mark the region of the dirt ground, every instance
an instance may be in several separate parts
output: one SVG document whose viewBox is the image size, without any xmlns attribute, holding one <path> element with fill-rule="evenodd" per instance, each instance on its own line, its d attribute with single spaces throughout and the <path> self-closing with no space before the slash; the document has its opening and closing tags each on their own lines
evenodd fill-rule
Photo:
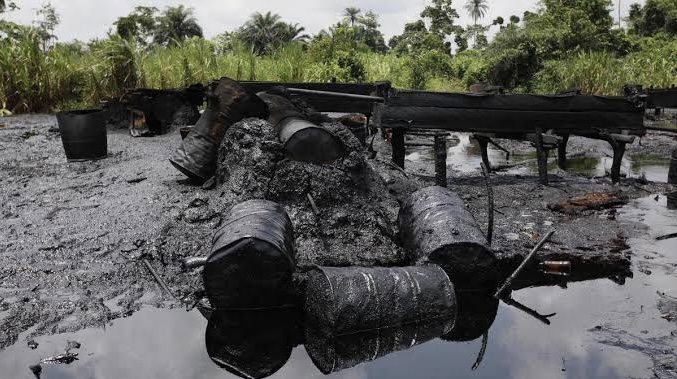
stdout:
<svg viewBox="0 0 677 379">
<path fill-rule="evenodd" d="M 125 130 L 108 130 L 109 157 L 95 162 L 72 163 L 66 162 L 54 115 L 33 115 L 0 119 L 0 214 L 0 351 L 18 341 L 20 333 L 27 341 L 39 335 L 68 332 L 107 325 L 111 320 L 130 315 L 144 306 L 173 307 L 177 305 L 164 294 L 144 265 L 145 260 L 167 281 L 172 292 L 185 304 L 193 304 L 202 288 L 199 270 L 182 274 L 179 263 L 181 258 L 208 255 L 212 235 L 225 211 L 237 198 L 219 185 L 202 187 L 191 183 L 170 165 L 168 159 L 180 142 L 178 131 L 152 138 L 132 138 Z M 541 255 L 541 259 L 568 259 L 580 268 L 580 279 L 629 275 L 631 250 L 625 241 L 634 235 L 645 232 L 639 224 L 617 220 L 613 210 L 591 210 L 570 214 L 550 210 L 551 205 L 588 192 L 611 192 L 628 199 L 643 197 L 650 193 L 667 193 L 677 189 L 664 184 L 626 178 L 620 185 L 612 185 L 608 178 L 590 178 L 557 170 L 551 172 L 549 187 L 539 185 L 536 177 L 501 173 L 492 176 L 496 202 L 496 213 L 493 246 L 498 252 L 502 272 L 509 273 L 548 230 L 554 228 L 558 231 Z M 366 161 L 369 169 L 379 174 L 385 183 L 379 196 L 391 199 L 383 202 L 385 224 L 396 225 L 397 204 L 419 188 L 433 184 L 432 167 L 413 166 L 402 172 L 389 163 L 390 147 L 382 141 L 376 141 L 377 158 Z M 460 173 L 450 171 L 449 187 L 460 194 L 484 229 L 487 221 L 487 192 L 484 178 L 476 172 Z M 659 134 L 642 139 L 642 146 L 632 145 L 631 151 L 649 151 L 665 158 L 676 144 L 674 137 Z M 599 143 L 573 137 L 569 153 L 609 154 L 611 149 Z M 370 257 L 373 262 L 401 264 L 399 256 Z M 525 287 L 539 283 L 526 279 L 516 287 Z M 663 307 L 674 310 L 675 302 L 667 298 Z M 513 144 L 510 149 L 531 149 L 527 144 Z M 308 256 L 304 264 L 327 258 Z M 390 249 L 382 249 L 378 254 L 386 255 Z"/>
</svg>

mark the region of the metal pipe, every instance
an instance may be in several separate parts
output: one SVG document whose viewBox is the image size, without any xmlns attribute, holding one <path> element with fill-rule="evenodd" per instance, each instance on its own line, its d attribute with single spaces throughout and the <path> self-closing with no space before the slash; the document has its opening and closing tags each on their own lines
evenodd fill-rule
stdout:
<svg viewBox="0 0 677 379">
<path fill-rule="evenodd" d="M 384 103 L 385 99 L 383 97 L 363 95 L 353 94 L 348 93 L 334 92 L 314 90 L 303 89 L 297 88 L 287 88 L 287 92 L 292 93 L 314 95 L 335 97 L 339 97 L 348 99 L 363 100 Z"/>
<path fill-rule="evenodd" d="M 183 271 L 188 271 L 188 270 L 205 266 L 207 262 L 207 257 L 189 257 L 181 260 L 181 267 Z"/>
</svg>

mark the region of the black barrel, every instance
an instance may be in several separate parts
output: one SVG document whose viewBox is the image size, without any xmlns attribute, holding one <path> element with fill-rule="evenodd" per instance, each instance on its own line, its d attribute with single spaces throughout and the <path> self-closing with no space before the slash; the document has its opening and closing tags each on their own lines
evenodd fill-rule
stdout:
<svg viewBox="0 0 677 379">
<path fill-rule="evenodd" d="M 673 149 L 670 165 L 668 177 L 668 183 L 671 184 L 677 184 L 677 149 L 675 149 L 674 151 Z"/>
<path fill-rule="evenodd" d="M 410 255 L 412 261 L 418 263 L 428 262 L 440 265 L 449 275 L 455 286 L 462 289 L 495 288 L 497 281 L 496 257 L 472 214 L 467 210 L 461 198 L 453 192 L 445 188 L 436 186 L 422 189 L 413 194 L 400 209 L 398 220 L 400 238 Z"/>
<path fill-rule="evenodd" d="M 449 331 L 449 326 L 453 324 L 453 320 L 433 319 L 422 322 L 404 325 L 399 327 L 383 329 L 341 336 L 332 336 L 310 329 L 306 331 L 306 349 L 312 361 L 321 372 L 326 375 L 357 366 L 362 363 L 373 361 L 395 352 L 407 350 L 415 346 L 420 345 L 440 337 Z"/>
<path fill-rule="evenodd" d="M 292 275 L 295 269 L 295 253 L 293 228 L 290 218 L 281 206 L 273 202 L 261 200 L 252 200 L 237 205 L 233 207 L 215 234 L 212 249 L 203 271 L 203 277 L 206 293 L 213 307 L 217 309 L 256 309 L 287 306 L 295 304 L 296 298 L 292 282 Z"/>
<path fill-rule="evenodd" d="M 332 132 L 309 121 L 299 118 L 291 117 L 283 120 L 277 126 L 280 140 L 287 153 L 292 159 L 303 162 L 318 163 L 331 163 L 345 156 L 346 154 L 346 149 L 342 141 Z"/>
<path fill-rule="evenodd" d="M 85 160 L 105 158 L 107 155 L 107 141 L 106 124 L 108 116 L 107 112 L 101 109 L 89 109 L 87 110 L 77 110 L 57 113 L 57 119 L 62 140 L 66 156 L 68 160 Z"/>
<path fill-rule="evenodd" d="M 453 320 L 456 313 L 454 287 L 446 274 L 439 266 L 428 265 L 424 266 L 399 268 L 364 268 L 360 267 L 338 268 L 314 268 L 308 274 L 305 309 L 307 323 L 317 330 L 321 330 L 330 335 L 337 336 L 391 327 L 433 319 Z"/>
<path fill-rule="evenodd" d="M 280 91 L 284 92 L 284 88 L 279 88 L 269 93 L 259 93 L 258 95 L 267 105 L 269 112 L 268 120 L 276 129 L 287 155 L 294 160 L 313 163 L 329 163 L 343 157 L 347 154 L 346 148 L 342 141 L 332 132 L 305 119 L 297 107 L 286 97 L 278 95 Z"/>
<path fill-rule="evenodd" d="M 281 369 L 289 359 L 294 347 L 303 341 L 302 317 L 297 309 L 275 309 L 277 310 L 215 312 L 210 319 L 205 334 L 205 339 L 208 355 L 215 364 L 233 374 L 243 378 L 265 378 L 272 375 Z"/>
</svg>

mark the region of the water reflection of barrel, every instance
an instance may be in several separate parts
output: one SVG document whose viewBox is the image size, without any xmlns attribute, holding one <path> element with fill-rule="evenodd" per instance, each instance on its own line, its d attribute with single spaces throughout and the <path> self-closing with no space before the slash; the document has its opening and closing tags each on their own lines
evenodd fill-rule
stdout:
<svg viewBox="0 0 677 379">
<path fill-rule="evenodd" d="M 454 288 L 447 275 L 440 267 L 433 265 L 426 266 L 397 268 L 318 268 L 310 270 L 306 294 L 306 316 L 308 324 L 329 334 L 337 336 L 419 322 L 431 319 L 454 319 L 456 310 Z"/>
<path fill-rule="evenodd" d="M 449 275 L 457 288 L 488 288 L 495 287 L 497 279 L 496 259 L 493 250 L 488 246 L 486 238 L 474 218 L 458 195 L 445 188 L 435 186 L 425 188 L 413 194 L 401 208 L 398 218 L 400 237 L 413 260 L 420 262 L 428 262 L 440 265 Z"/>
<path fill-rule="evenodd" d="M 278 309 L 276 310 L 250 311 L 222 311 L 213 314 L 209 321 L 205 336 L 207 351 L 212 361 L 222 368 L 242 378 L 264 378 L 272 375 L 284 366 L 289 359 L 294 346 L 302 342 L 303 335 L 300 321 L 302 317 L 299 311 L 292 309 Z"/>
<path fill-rule="evenodd" d="M 677 210 L 677 192 L 674 192 L 669 194 L 668 195 L 667 199 L 668 209 L 673 210 Z"/>
<path fill-rule="evenodd" d="M 450 341 L 463 342 L 476 340 L 491 328 L 496 318 L 499 306 L 499 300 L 495 299 L 492 292 L 474 291 L 469 291 L 465 292 L 456 292 L 457 306 L 457 316 L 453 329 L 442 337 L 445 340 Z"/>
<path fill-rule="evenodd" d="M 673 149 L 670 165 L 668 177 L 668 183 L 671 184 L 677 184 L 677 149 L 675 149 L 674 151 Z"/>
<path fill-rule="evenodd" d="M 212 249 L 203 272 L 204 285 L 211 304 L 218 309 L 249 309 L 285 306 L 294 303 L 295 296 L 292 283 L 292 275 L 295 268 L 294 237 L 290 218 L 281 206 L 272 202 L 260 200 L 253 200 L 236 205 L 230 212 L 214 236 Z"/>
<path fill-rule="evenodd" d="M 399 327 L 381 329 L 341 336 L 332 336 L 309 328 L 306 333 L 306 350 L 317 368 L 326 375 L 356 366 L 362 363 L 373 361 L 392 353 L 409 349 L 415 346 L 423 344 L 441 336 L 448 332 L 454 320 L 442 319 L 433 319 L 422 322 L 404 325 Z"/>
</svg>

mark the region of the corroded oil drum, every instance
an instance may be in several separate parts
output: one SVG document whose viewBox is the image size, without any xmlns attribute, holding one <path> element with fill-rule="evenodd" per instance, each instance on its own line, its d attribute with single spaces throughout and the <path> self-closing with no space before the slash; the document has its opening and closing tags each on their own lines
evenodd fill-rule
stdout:
<svg viewBox="0 0 677 379">
<path fill-rule="evenodd" d="M 276 203 L 262 200 L 252 200 L 234 206 L 215 234 L 213 240 L 213 246 L 203 272 L 203 277 L 206 293 L 212 305 L 217 309 L 253 309 L 288 306 L 295 303 L 295 295 L 292 282 L 292 275 L 295 269 L 295 254 L 293 229 L 291 221 L 284 209 Z"/>
<path fill-rule="evenodd" d="M 434 319 L 454 320 L 456 311 L 454 288 L 446 273 L 437 265 L 396 268 L 364 268 L 360 267 L 338 268 L 314 268 L 308 274 L 305 309 L 307 324 L 329 335 L 338 336 L 372 330 L 399 326 Z"/>
<path fill-rule="evenodd" d="M 68 160 L 87 160 L 105 158 L 107 155 L 107 139 L 106 122 L 108 117 L 108 113 L 101 109 L 91 109 L 87 110 L 77 110 L 57 113 L 57 121 L 66 156 Z"/>
<path fill-rule="evenodd" d="M 283 120 L 277 125 L 279 136 L 284 148 L 289 156 L 293 159 L 298 161 L 314 163 L 330 163 L 345 156 L 346 154 L 346 149 L 341 140 L 334 134 L 327 129 L 319 126 L 309 121 L 300 118 L 290 117 Z"/>
<path fill-rule="evenodd" d="M 243 378 L 265 378 L 272 375 L 281 369 L 290 358 L 293 348 L 303 341 L 303 332 L 300 321 L 302 317 L 296 309 L 276 309 L 274 310 L 246 311 L 222 311 L 214 313 L 210 319 L 205 334 L 205 339 L 208 355 L 215 364 L 233 374 Z"/>
<path fill-rule="evenodd" d="M 341 336 L 325 335 L 318 331 L 310 329 L 306 331 L 306 350 L 317 368 L 326 375 L 357 366 L 362 363 L 373 361 L 395 352 L 407 350 L 415 346 L 420 345 L 440 337 L 449 331 L 449 327 L 453 324 L 453 320 L 441 319 L 433 319 L 426 321 L 404 325 L 399 327 L 376 330 Z"/>
<path fill-rule="evenodd" d="M 441 266 L 448 274 L 456 287 L 464 289 L 489 288 L 496 286 L 497 278 L 496 258 L 493 250 L 489 247 L 485 236 L 479 227 L 474 217 L 466 208 L 461 198 L 453 192 L 445 188 L 437 186 L 422 189 L 413 194 L 400 209 L 398 220 L 400 238 L 411 257 L 411 262 L 422 263 L 433 263 Z"/>
</svg>

